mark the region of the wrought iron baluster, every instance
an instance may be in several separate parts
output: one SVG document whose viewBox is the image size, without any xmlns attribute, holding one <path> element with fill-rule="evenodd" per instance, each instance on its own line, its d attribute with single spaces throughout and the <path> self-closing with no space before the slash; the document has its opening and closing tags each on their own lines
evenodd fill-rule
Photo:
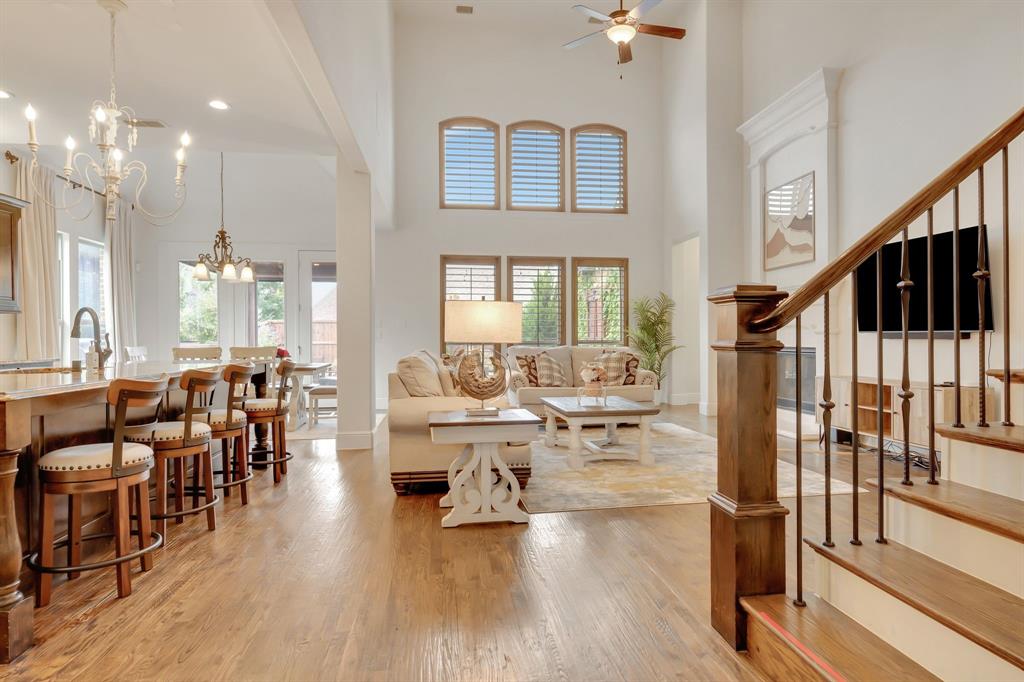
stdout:
<svg viewBox="0 0 1024 682">
<path fill-rule="evenodd" d="M 883 375 L 884 371 L 883 346 L 883 249 L 879 249 L 876 253 L 876 399 L 877 439 L 877 476 L 879 483 L 877 494 L 877 531 L 876 542 L 886 544 L 884 530 L 884 507 L 885 503 L 884 482 L 884 461 L 885 439 L 884 416 L 884 392 Z"/>
<path fill-rule="evenodd" d="M 956 186 L 953 191 L 954 212 L 953 233 L 953 276 L 954 282 L 953 293 L 954 337 L 953 341 L 954 357 L 954 419 L 953 426 L 957 428 L 963 428 L 962 420 L 960 351 L 961 339 L 960 298 L 960 233 L 959 186 Z"/>
<path fill-rule="evenodd" d="M 829 295 L 827 291 L 824 295 L 824 338 L 823 343 L 824 365 L 823 388 L 822 400 L 819 404 L 822 410 L 822 418 L 825 434 L 824 442 L 825 460 L 824 466 L 825 486 L 825 539 L 823 543 L 825 547 L 835 547 L 832 538 L 831 478 L 831 418 L 834 405 L 832 397 L 830 366 L 830 317 Z"/>
<path fill-rule="evenodd" d="M 985 330 L 986 319 L 985 312 L 985 300 L 987 284 L 990 274 L 987 265 L 987 230 L 984 220 L 984 165 L 978 167 L 978 250 L 977 269 L 973 275 L 977 282 L 978 300 L 978 361 L 979 373 L 978 420 L 977 424 L 980 428 L 989 426 L 986 413 Z"/>
<path fill-rule="evenodd" d="M 1010 352 L 1010 266 L 1009 257 L 1010 249 L 1009 216 L 1009 180 L 1008 147 L 1003 147 L 1002 152 L 1002 165 L 1003 233 L 1002 254 L 1003 304 L 1003 425 L 1012 426 L 1011 411 L 1011 375 Z"/>
<path fill-rule="evenodd" d="M 927 403 L 928 417 L 929 484 L 937 484 L 936 476 L 937 464 L 935 445 L 935 404 L 934 311 L 934 224 L 933 207 L 929 207 L 927 214 L 927 323 L 928 399 Z"/>
<path fill-rule="evenodd" d="M 901 279 L 897 286 L 900 292 L 902 325 L 902 375 L 901 388 L 898 394 L 901 400 L 901 413 L 903 425 L 903 478 L 901 482 L 904 485 L 913 485 L 910 476 L 911 459 L 910 440 L 910 402 L 914 395 L 910 383 L 909 360 L 909 308 L 911 291 L 914 285 L 910 278 L 909 263 L 908 227 L 904 226 L 902 235 Z M 880 479 L 880 487 L 884 487 Z"/>
<path fill-rule="evenodd" d="M 854 545 L 862 544 L 859 538 L 859 496 L 857 489 L 859 482 L 859 409 L 858 354 L 858 307 L 857 274 L 855 269 L 851 276 L 851 302 L 851 327 L 852 331 L 851 354 L 851 383 L 850 408 L 852 463 L 852 478 L 854 490 L 852 496 L 852 526 L 850 543 Z"/>
<path fill-rule="evenodd" d="M 794 604 L 798 606 L 806 606 L 803 596 L 803 553 L 802 530 L 803 497 L 802 492 L 802 421 L 801 417 L 802 395 L 802 376 L 800 359 L 801 339 L 801 316 L 797 315 L 795 322 L 796 365 L 795 376 L 795 400 L 797 408 L 795 431 L 796 441 L 795 449 L 796 465 L 796 531 L 795 535 L 796 549 L 796 569 L 797 591 Z"/>
</svg>

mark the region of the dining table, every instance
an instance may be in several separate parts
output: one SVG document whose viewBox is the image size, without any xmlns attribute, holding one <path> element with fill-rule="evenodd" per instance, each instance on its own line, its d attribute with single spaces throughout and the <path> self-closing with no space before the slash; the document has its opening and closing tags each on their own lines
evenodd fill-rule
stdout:
<svg viewBox="0 0 1024 682">
<path fill-rule="evenodd" d="M 329 362 L 306 362 L 295 364 L 293 371 L 293 389 L 290 393 L 288 414 L 286 427 L 286 431 L 295 431 L 307 423 L 308 419 L 308 390 L 316 385 L 316 379 L 324 374 L 334 364 Z"/>
</svg>

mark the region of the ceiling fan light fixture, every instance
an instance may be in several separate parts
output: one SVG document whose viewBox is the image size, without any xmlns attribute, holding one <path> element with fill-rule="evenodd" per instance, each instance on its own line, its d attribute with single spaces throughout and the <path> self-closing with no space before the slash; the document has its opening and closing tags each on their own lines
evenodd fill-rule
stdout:
<svg viewBox="0 0 1024 682">
<path fill-rule="evenodd" d="M 622 23 L 611 26 L 606 32 L 607 37 L 614 43 L 619 44 L 627 44 L 635 37 L 637 30 L 633 25 L 626 23 Z"/>
</svg>

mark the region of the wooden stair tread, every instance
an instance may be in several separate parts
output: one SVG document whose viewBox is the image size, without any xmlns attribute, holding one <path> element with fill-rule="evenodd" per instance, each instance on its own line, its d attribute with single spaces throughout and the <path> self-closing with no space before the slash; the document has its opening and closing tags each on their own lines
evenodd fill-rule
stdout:
<svg viewBox="0 0 1024 682">
<path fill-rule="evenodd" d="M 913 478 L 914 486 L 903 486 L 898 478 L 885 478 L 885 489 L 887 494 L 912 504 L 1019 542 L 1024 542 L 1024 501 L 990 492 L 981 489 L 950 481 L 942 480 L 936 485 L 929 485 L 925 478 Z M 867 486 L 877 489 L 877 478 L 867 479 Z"/>
<path fill-rule="evenodd" d="M 1011 383 L 1024 383 L 1024 369 L 1015 369 L 1011 368 L 1010 373 L 1010 379 Z M 1003 381 L 1004 375 L 1004 371 L 1001 369 L 988 369 L 985 374 Z"/>
<path fill-rule="evenodd" d="M 868 541 L 859 546 L 839 541 L 831 548 L 823 546 L 820 541 L 805 538 L 805 542 L 820 555 L 865 580 L 1016 666 L 1024 669 L 1024 600 L 1016 596 L 893 541 L 884 544 Z"/>
<path fill-rule="evenodd" d="M 1024 453 L 1024 426 L 1020 425 L 1008 426 L 992 421 L 988 427 L 982 427 L 972 424 L 966 424 L 962 427 L 956 427 L 946 424 L 936 425 L 936 432 L 947 438 Z M 993 415 L 992 420 L 999 419 L 998 415 Z"/>
<path fill-rule="evenodd" d="M 806 607 L 797 607 L 786 594 L 741 597 L 740 603 L 749 616 L 758 620 L 782 641 L 785 646 L 829 679 L 864 680 L 878 680 L 883 673 L 886 680 L 938 680 L 935 676 L 864 627 L 831 605 L 812 594 L 805 594 Z"/>
</svg>

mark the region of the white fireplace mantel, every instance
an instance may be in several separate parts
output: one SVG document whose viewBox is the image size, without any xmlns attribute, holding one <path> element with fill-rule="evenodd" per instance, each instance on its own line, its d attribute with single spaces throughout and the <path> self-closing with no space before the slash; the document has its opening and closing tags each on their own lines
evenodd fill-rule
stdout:
<svg viewBox="0 0 1024 682">
<path fill-rule="evenodd" d="M 836 256 L 837 250 L 837 167 L 838 91 L 843 69 L 823 67 L 737 128 L 745 140 L 748 174 L 748 233 L 750 248 L 750 278 L 754 281 L 773 283 L 783 289 L 794 290 Z M 766 190 L 811 171 L 815 172 L 815 261 L 766 272 L 763 267 L 763 198 Z"/>
</svg>

